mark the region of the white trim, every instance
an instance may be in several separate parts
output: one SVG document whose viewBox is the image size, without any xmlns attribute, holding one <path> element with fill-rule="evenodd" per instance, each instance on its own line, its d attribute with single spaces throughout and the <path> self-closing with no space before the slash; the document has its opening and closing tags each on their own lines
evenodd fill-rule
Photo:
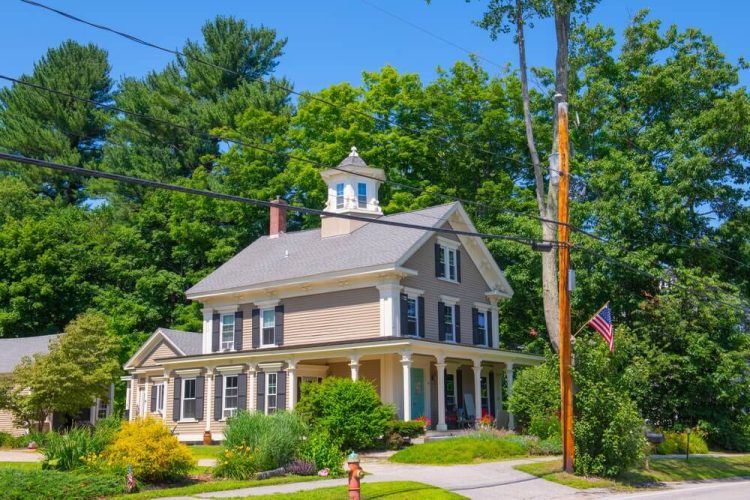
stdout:
<svg viewBox="0 0 750 500">
<path fill-rule="evenodd" d="M 436 239 L 438 244 L 452 250 L 458 250 L 462 246 L 460 242 L 455 240 L 448 239 L 441 236 L 437 236 Z"/>
<path fill-rule="evenodd" d="M 267 372 L 282 371 L 284 364 L 283 362 L 278 362 L 276 363 L 262 363 L 258 364 L 258 370 L 260 371 Z"/>
<path fill-rule="evenodd" d="M 379 332 L 380 336 L 393 337 L 401 336 L 400 325 L 400 298 L 401 286 L 397 279 L 382 282 L 376 286 L 379 292 Z"/>
<path fill-rule="evenodd" d="M 179 422 L 196 422 L 199 420 L 195 417 L 187 418 L 184 417 L 185 412 L 184 410 L 186 382 L 191 380 L 194 381 L 194 390 L 196 391 L 195 395 L 190 401 L 197 401 L 197 377 L 190 377 L 188 378 L 182 378 L 180 386 L 180 418 Z M 211 399 L 209 394 L 209 401 Z"/>
<path fill-rule="evenodd" d="M 162 341 L 168 345 L 177 355 L 184 356 L 185 354 L 176 344 L 163 333 L 161 328 L 157 328 L 153 334 L 147 339 L 138 351 L 125 363 L 124 368 L 125 370 L 136 369 L 136 359 L 140 362 L 142 357 L 146 354 L 150 353 L 158 344 L 155 342 L 158 340 Z"/>
<path fill-rule="evenodd" d="M 446 305 L 452 305 L 452 306 L 456 305 L 460 303 L 460 299 L 455 297 L 444 295 L 440 295 L 439 298 L 440 302 L 442 302 Z"/>
<path fill-rule="evenodd" d="M 227 314 L 232 313 L 239 311 L 239 304 L 235 304 L 231 305 L 213 306 L 213 313 L 218 313 L 223 316 Z"/>
<path fill-rule="evenodd" d="M 269 387 L 270 387 L 269 380 L 271 376 L 275 377 L 275 383 L 274 387 L 275 391 L 273 395 L 276 399 L 275 400 L 274 412 L 279 412 L 278 399 L 278 395 L 279 371 L 274 372 L 272 371 L 264 372 L 264 377 L 265 375 L 264 412 L 269 415 L 269 397 L 273 394 L 270 394 Z"/>
<path fill-rule="evenodd" d="M 265 307 L 259 309 L 259 343 L 260 341 L 259 347 L 261 348 L 278 347 L 276 335 L 276 312 L 274 307 Z M 264 342 L 265 333 L 264 331 L 266 327 L 265 324 L 265 312 L 271 312 L 273 316 L 273 342 L 269 343 Z"/>
<path fill-rule="evenodd" d="M 230 366 L 225 366 L 217 367 L 214 369 L 220 373 L 220 374 L 225 375 L 229 375 L 238 374 L 242 373 L 244 367 L 241 365 L 234 365 Z"/>
<path fill-rule="evenodd" d="M 201 368 L 193 368 L 191 369 L 181 369 L 175 370 L 175 373 L 180 376 L 183 377 L 199 376 L 201 373 Z"/>
<path fill-rule="evenodd" d="M 237 405 L 234 409 L 235 413 L 243 409 L 239 405 L 239 373 L 233 373 L 223 373 L 219 375 L 222 377 L 222 395 L 221 402 L 222 406 L 221 411 L 221 417 L 220 421 L 224 421 L 228 418 L 224 415 L 227 409 L 226 405 L 227 393 L 227 379 L 230 377 L 235 377 L 237 380 Z"/>
<path fill-rule="evenodd" d="M 264 309 L 273 308 L 280 304 L 280 299 L 278 298 L 274 298 L 276 299 L 271 299 L 253 302 L 257 309 Z"/>
<path fill-rule="evenodd" d="M 416 298 L 420 296 L 424 296 L 425 292 L 422 290 L 405 286 L 401 286 L 401 292 L 409 296 Z"/>
<path fill-rule="evenodd" d="M 491 304 L 480 302 L 475 302 L 473 303 L 474 307 L 483 312 L 486 312 L 491 310 L 493 306 Z"/>
</svg>

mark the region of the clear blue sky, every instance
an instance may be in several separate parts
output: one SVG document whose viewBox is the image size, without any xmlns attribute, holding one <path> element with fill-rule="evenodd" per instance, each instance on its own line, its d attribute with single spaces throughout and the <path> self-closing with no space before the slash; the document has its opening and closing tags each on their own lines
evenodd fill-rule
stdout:
<svg viewBox="0 0 750 500">
<path fill-rule="evenodd" d="M 373 7 L 377 6 L 502 65 L 510 61 L 515 68 L 516 50 L 508 36 L 492 43 L 486 32 L 472 25 L 471 21 L 479 17 L 487 1 L 435 0 L 429 6 L 422 0 L 214 0 L 208 1 L 180 0 L 75 1 L 39 0 L 50 5 L 91 20 L 105 24 L 169 47 L 180 48 L 187 37 L 199 39 L 201 23 L 217 14 L 232 15 L 246 19 L 251 24 L 273 27 L 290 40 L 276 74 L 287 76 L 298 90 L 315 90 L 343 81 L 359 83 L 361 70 L 375 70 L 389 63 L 402 72 L 418 72 L 426 82 L 434 78 L 436 65 L 448 66 L 458 59 L 466 58 L 466 54 Z M 33 64 L 47 49 L 69 38 L 82 42 L 92 42 L 108 50 L 114 77 L 143 75 L 150 70 L 161 68 L 171 59 L 169 55 L 71 21 L 49 12 L 12 0 L 2 0 L 0 11 L 3 27 L 0 31 L 0 73 L 16 76 L 30 72 Z M 697 27 L 711 35 L 732 62 L 743 56 L 750 58 L 747 43 L 750 2 L 743 0 L 602 0 L 590 19 L 613 27 L 620 33 L 631 15 L 645 7 L 651 8 L 652 16 L 681 27 Z M 552 66 L 554 61 L 554 36 L 551 23 L 541 23 L 528 36 L 529 61 L 533 65 Z M 750 71 L 742 74 L 743 85 L 750 83 Z M 485 64 L 489 72 L 498 73 L 497 67 Z"/>
</svg>

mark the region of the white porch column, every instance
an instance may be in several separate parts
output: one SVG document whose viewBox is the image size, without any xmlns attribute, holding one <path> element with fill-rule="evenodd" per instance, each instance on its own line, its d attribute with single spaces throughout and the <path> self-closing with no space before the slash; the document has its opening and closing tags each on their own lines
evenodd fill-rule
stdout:
<svg viewBox="0 0 750 500">
<path fill-rule="evenodd" d="M 512 394 L 513 376 L 513 368 L 514 366 L 512 362 L 506 362 L 506 372 L 507 398 Z M 514 417 L 513 414 L 509 413 L 508 424 L 508 428 L 512 430 L 515 429 Z"/>
<path fill-rule="evenodd" d="M 360 365 L 359 363 L 360 355 L 351 355 L 349 364 L 351 372 L 351 378 L 354 382 L 358 380 L 358 374 Z"/>
<path fill-rule="evenodd" d="M 446 365 L 444 356 L 436 356 L 437 361 L 435 365 L 437 373 L 438 422 L 436 428 L 439 431 L 447 431 L 445 400 L 445 373 Z"/>
<path fill-rule="evenodd" d="M 482 415 L 481 396 L 481 360 L 476 359 L 473 360 L 474 384 L 475 412 L 474 414 L 476 420 L 480 419 Z"/>
<path fill-rule="evenodd" d="M 211 431 L 211 422 L 213 419 L 213 401 L 214 377 L 215 377 L 213 369 L 208 369 L 204 378 L 204 402 L 205 412 L 204 416 L 205 422 L 205 431 Z"/>
<path fill-rule="evenodd" d="M 376 286 L 380 294 L 379 306 L 380 304 L 380 336 L 400 336 L 400 281 L 393 279 Z"/>
<path fill-rule="evenodd" d="M 411 420 L 411 374 L 412 356 L 410 352 L 403 352 L 401 360 L 403 371 L 403 420 Z"/>
<path fill-rule="evenodd" d="M 137 383 L 137 377 L 132 377 L 130 383 L 130 387 L 129 418 L 130 422 L 135 420 L 137 416 L 137 405 L 133 403 L 135 399 L 137 401 L 138 390 Z"/>
<path fill-rule="evenodd" d="M 296 403 L 296 361 L 292 360 L 287 360 L 287 372 L 288 376 L 286 406 L 289 411 L 293 410 Z"/>
<path fill-rule="evenodd" d="M 151 393 L 153 390 L 153 378 L 148 376 L 145 379 L 145 403 L 146 407 L 144 413 L 145 417 L 151 413 Z"/>
<path fill-rule="evenodd" d="M 257 401 L 257 370 L 255 364 L 249 364 L 247 374 L 248 383 L 247 394 L 247 411 L 253 411 L 256 409 Z"/>
</svg>

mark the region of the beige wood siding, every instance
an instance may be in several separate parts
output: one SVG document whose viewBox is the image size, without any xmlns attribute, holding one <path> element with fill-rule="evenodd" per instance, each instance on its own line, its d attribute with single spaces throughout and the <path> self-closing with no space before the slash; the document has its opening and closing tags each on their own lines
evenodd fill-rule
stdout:
<svg viewBox="0 0 750 500">
<path fill-rule="evenodd" d="M 239 306 L 243 314 L 242 339 L 243 351 L 252 350 L 252 312 L 253 306 L 250 302 Z"/>
<path fill-rule="evenodd" d="M 144 367 L 160 365 L 157 361 L 157 359 L 173 357 L 178 355 L 168 344 L 162 341 L 151 351 L 140 366 Z"/>
<path fill-rule="evenodd" d="M 362 380 L 366 380 L 372 382 L 378 394 L 381 394 L 380 373 L 380 360 L 366 360 L 360 362 L 359 377 Z"/>
<path fill-rule="evenodd" d="M 19 436 L 25 434 L 25 429 L 15 426 L 13 422 L 13 416 L 12 412 L 5 410 L 0 410 L 0 432 L 5 432 L 10 434 L 14 436 Z"/>
<path fill-rule="evenodd" d="M 306 345 L 337 341 L 352 340 L 379 336 L 379 293 L 375 286 L 357 289 L 297 297 L 281 300 L 284 307 L 284 345 Z"/>
<path fill-rule="evenodd" d="M 460 308 L 461 344 L 472 344 L 472 310 L 475 302 L 488 303 L 485 293 L 490 290 L 465 248 L 461 247 L 461 283 L 454 283 L 435 277 L 435 265 L 434 248 L 438 236 L 433 236 L 405 263 L 404 267 L 418 271 L 418 275 L 405 278 L 401 283 L 405 286 L 424 290 L 425 306 L 425 338 L 438 341 L 438 304 L 440 295 L 446 295 L 460 299 L 458 304 Z M 441 237 L 458 241 L 457 236 L 442 233 Z"/>
</svg>

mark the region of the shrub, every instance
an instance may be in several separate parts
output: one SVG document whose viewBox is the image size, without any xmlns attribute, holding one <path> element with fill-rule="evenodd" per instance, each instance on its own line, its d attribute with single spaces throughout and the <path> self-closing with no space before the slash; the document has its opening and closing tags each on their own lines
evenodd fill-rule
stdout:
<svg viewBox="0 0 750 500">
<path fill-rule="evenodd" d="M 238 479 L 246 479 L 258 472 L 287 466 L 296 455 L 308 427 L 296 413 L 280 412 L 269 415 L 258 412 L 241 412 L 229 419 L 224 431 L 224 449 L 218 458 L 218 465 L 214 472 L 218 475 Z"/>
<path fill-rule="evenodd" d="M 316 474 L 318 470 L 315 463 L 309 461 L 298 459 L 294 459 L 286 468 L 287 473 L 300 476 L 311 476 Z"/>
<path fill-rule="evenodd" d="M 514 382 L 511 394 L 508 399 L 508 411 L 514 414 L 516 425 L 522 429 L 528 429 L 534 419 L 547 419 L 559 414 L 560 404 L 560 393 L 558 359 L 548 351 L 546 355 L 546 361 L 538 366 L 525 368 L 518 373 Z M 538 426 L 542 421 L 537 421 Z"/>
<path fill-rule="evenodd" d="M 6 468 L 0 468 L 0 483 L 2 487 L 2 498 L 9 500 L 26 500 L 31 498 L 58 499 L 70 499 L 87 500 L 113 496 L 124 492 L 125 483 L 122 477 L 112 475 L 71 473 L 67 472 L 32 470 L 25 470 Z"/>
<path fill-rule="evenodd" d="M 13 448 L 18 447 L 19 439 L 9 433 L 5 432 L 0 432 L 0 448 Z"/>
<path fill-rule="evenodd" d="M 31 442 L 35 442 L 40 449 L 46 446 L 51 435 L 55 433 L 51 432 L 42 432 L 34 430 L 30 430 L 27 434 L 20 436 L 16 438 L 15 447 L 22 448 L 27 448 Z"/>
<path fill-rule="evenodd" d="M 382 404 L 372 383 L 362 380 L 353 382 L 352 379 L 328 377 L 318 384 L 303 384 L 302 395 L 296 409 L 310 424 L 316 431 L 321 429 L 341 438 L 341 446 L 345 451 L 366 449 L 374 446 L 384 434 L 388 423 L 394 415 L 393 407 Z"/>
<path fill-rule="evenodd" d="M 387 448 L 395 450 L 403 447 L 409 440 L 424 434 L 426 430 L 424 422 L 420 420 L 405 421 L 399 420 L 390 420 L 387 425 L 384 434 L 384 443 Z"/>
<path fill-rule="evenodd" d="M 543 440 L 556 436 L 559 438 L 561 434 L 560 420 L 557 415 L 532 415 L 527 430 L 529 434 L 536 436 Z"/>
<path fill-rule="evenodd" d="M 332 475 L 337 475 L 341 474 L 344 460 L 344 454 L 341 450 L 341 441 L 333 437 L 323 430 L 319 432 L 313 432 L 303 444 L 299 453 L 299 458 L 314 463 L 317 470 L 321 470 L 325 468 L 329 469 Z"/>
<path fill-rule="evenodd" d="M 120 418 L 111 417 L 98 421 L 95 427 L 75 427 L 64 433 L 51 432 L 40 435 L 46 442 L 41 450 L 46 457 L 42 468 L 66 471 L 92 465 L 92 459 L 99 456 L 107 446 L 114 440 L 121 424 Z M 33 435 L 29 434 L 29 442 L 33 439 Z"/>
<path fill-rule="evenodd" d="M 664 441 L 655 447 L 654 452 L 658 454 L 685 454 L 687 449 L 687 432 L 664 431 Z M 703 454 L 708 453 L 708 446 L 704 438 L 704 433 L 699 430 L 693 430 L 690 435 L 690 454 Z"/>
<path fill-rule="evenodd" d="M 134 476 L 139 480 L 147 482 L 154 482 L 175 480 L 185 477 L 194 463 L 193 457 L 188 447 L 178 441 L 177 437 L 172 434 L 169 429 L 162 421 L 150 417 L 124 423 L 117 433 L 113 442 L 106 447 L 101 457 L 104 466 L 122 473 L 128 465 L 132 465 Z"/>
<path fill-rule="evenodd" d="M 712 447 L 732 451 L 746 452 L 750 451 L 750 414 L 743 414 L 734 418 L 729 415 L 720 419 L 716 419 L 712 422 L 703 421 L 699 422 L 699 428 L 706 433 L 708 442 Z"/>
</svg>

